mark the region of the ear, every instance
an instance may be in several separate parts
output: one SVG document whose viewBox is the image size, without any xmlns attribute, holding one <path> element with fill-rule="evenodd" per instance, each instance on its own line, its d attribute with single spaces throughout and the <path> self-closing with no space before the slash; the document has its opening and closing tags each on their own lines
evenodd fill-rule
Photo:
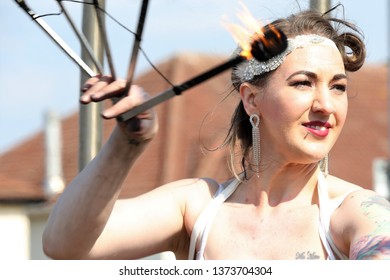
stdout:
<svg viewBox="0 0 390 280">
<path fill-rule="evenodd" d="M 258 90 L 255 86 L 249 83 L 245 82 L 241 84 L 240 89 L 240 96 L 242 100 L 244 108 L 246 112 L 249 116 L 254 113 L 258 113 L 259 110 L 255 101 L 255 98 L 257 94 Z"/>
</svg>

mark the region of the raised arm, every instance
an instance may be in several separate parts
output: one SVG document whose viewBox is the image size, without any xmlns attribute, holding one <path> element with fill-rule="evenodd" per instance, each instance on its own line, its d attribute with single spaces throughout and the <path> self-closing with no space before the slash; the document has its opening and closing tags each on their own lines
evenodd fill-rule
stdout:
<svg viewBox="0 0 390 280">
<path fill-rule="evenodd" d="M 119 123 L 107 142 L 99 153 L 69 185 L 56 203 L 51 213 L 43 235 L 43 244 L 45 253 L 50 257 L 61 259 L 106 258 L 132 258 L 163 249 L 169 249 L 165 241 L 182 230 L 182 211 L 181 206 L 169 191 L 170 185 L 162 189 L 136 199 L 119 202 L 117 200 L 123 182 L 133 164 L 157 132 L 157 120 L 153 111 L 149 111 L 125 123 Z M 87 81 L 84 89 L 85 93 L 81 98 L 82 102 L 100 101 L 123 91 L 125 83 L 120 81 L 112 82 L 109 77 L 96 77 Z M 133 86 L 128 96 L 103 112 L 103 117 L 112 118 L 144 101 L 147 97 L 140 87 Z M 156 232 L 147 218 L 154 215 L 160 223 L 167 222 L 166 232 Z M 142 243 L 152 239 L 146 248 L 141 248 Z M 158 210 L 157 205 L 167 206 Z M 144 231 L 149 228 L 149 232 Z"/>
</svg>

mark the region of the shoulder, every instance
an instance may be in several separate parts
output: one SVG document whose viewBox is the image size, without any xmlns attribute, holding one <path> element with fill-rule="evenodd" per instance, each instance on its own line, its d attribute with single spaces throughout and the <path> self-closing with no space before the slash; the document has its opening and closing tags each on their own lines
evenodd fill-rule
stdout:
<svg viewBox="0 0 390 280">
<path fill-rule="evenodd" d="M 186 259 L 188 254 L 188 249 L 190 245 L 190 237 L 197 219 L 202 212 L 212 200 L 219 187 L 219 183 L 213 179 L 207 178 L 195 178 L 193 179 L 186 179 L 173 182 L 163 186 L 161 188 L 167 190 L 174 195 L 175 199 L 181 206 L 181 210 L 183 226 L 183 231 L 184 235 L 178 241 L 177 249 L 175 252 L 177 259 Z"/>
<path fill-rule="evenodd" d="M 326 179 L 328 187 L 328 194 L 330 199 L 338 199 L 342 197 L 345 197 L 346 195 L 355 191 L 359 191 L 364 190 L 363 188 L 357 185 L 341 179 L 337 177 L 328 175 Z"/>
<path fill-rule="evenodd" d="M 218 189 L 218 182 L 213 179 L 209 178 L 189 178 L 185 179 L 182 179 L 170 182 L 160 186 L 151 191 L 153 192 L 170 193 L 170 194 L 185 197 L 189 195 L 203 195 L 207 196 L 211 194 L 212 196 L 213 191 Z"/>
<path fill-rule="evenodd" d="M 219 183 L 215 180 L 210 178 L 191 178 L 189 179 L 183 179 L 172 182 L 164 185 L 159 188 L 162 192 L 168 193 L 174 196 L 176 201 L 182 205 L 184 218 L 187 220 L 192 220 L 197 217 L 200 213 L 207 205 L 212 199 L 219 187 Z"/>
<path fill-rule="evenodd" d="M 335 211 L 332 216 L 331 225 L 332 236 L 341 248 L 352 259 L 365 258 L 383 257 L 382 253 L 387 250 L 387 257 L 390 257 L 390 204 L 388 200 L 371 190 L 365 189 L 333 177 L 329 182 L 335 182 L 340 188 L 340 190 L 330 190 L 330 196 L 339 197 L 344 194 L 345 197 L 340 205 Z"/>
<path fill-rule="evenodd" d="M 186 179 L 183 179 L 171 182 L 161 186 L 159 189 L 163 191 L 168 191 L 184 197 L 192 196 L 195 199 L 203 197 L 207 199 L 208 198 L 212 197 L 218 188 L 219 184 L 216 180 L 209 178 L 190 178 Z"/>
<path fill-rule="evenodd" d="M 342 213 L 356 210 L 361 209 L 362 205 L 373 205 L 377 203 L 381 204 L 384 202 L 389 202 L 384 198 L 375 192 L 371 190 L 364 188 L 341 179 L 333 176 L 330 176 L 327 180 L 328 186 L 328 194 L 331 201 L 339 200 L 342 199 L 338 208 Z M 373 202 L 373 204 L 368 202 Z"/>
<path fill-rule="evenodd" d="M 185 200 L 186 208 L 186 218 L 192 220 L 197 218 L 200 213 L 208 204 L 212 199 L 216 193 L 219 187 L 219 183 L 215 180 L 210 178 L 199 178 L 195 179 L 191 179 L 183 180 L 179 181 L 182 187 L 181 193 L 183 202 Z M 189 185 L 186 185 L 186 181 L 190 183 Z"/>
</svg>

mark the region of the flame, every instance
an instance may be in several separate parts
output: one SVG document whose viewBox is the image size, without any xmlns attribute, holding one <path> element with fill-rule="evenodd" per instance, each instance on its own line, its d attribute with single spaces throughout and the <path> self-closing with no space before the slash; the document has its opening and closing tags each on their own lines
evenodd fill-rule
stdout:
<svg viewBox="0 0 390 280">
<path fill-rule="evenodd" d="M 241 5 L 242 11 L 237 13 L 237 17 L 241 22 L 244 26 L 244 27 L 237 24 L 231 23 L 226 21 L 221 23 L 230 31 L 231 35 L 232 33 L 233 38 L 240 46 L 242 50 L 240 55 L 248 59 L 252 58 L 251 50 L 251 46 L 254 41 L 261 40 L 265 36 L 261 30 L 262 25 L 260 21 L 256 20 L 247 7 L 240 1 L 239 4 Z"/>
</svg>

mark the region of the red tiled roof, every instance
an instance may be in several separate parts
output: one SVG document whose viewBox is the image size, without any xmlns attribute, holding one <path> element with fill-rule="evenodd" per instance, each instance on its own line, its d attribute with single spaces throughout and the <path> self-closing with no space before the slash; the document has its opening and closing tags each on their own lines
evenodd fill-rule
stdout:
<svg viewBox="0 0 390 280">
<path fill-rule="evenodd" d="M 226 151 L 208 152 L 204 153 L 201 148 L 203 144 L 210 148 L 215 148 L 222 143 L 238 98 L 234 97 L 221 101 L 230 92 L 229 81 L 228 71 L 185 92 L 180 96 L 157 106 L 160 126 L 159 133 L 133 168 L 124 184 L 122 196 L 132 196 L 173 180 L 189 177 L 211 177 L 221 180 L 231 177 L 226 162 Z M 383 66 L 367 66 L 358 72 L 351 74 L 349 92 L 350 96 L 349 117 L 343 133 L 330 156 L 330 169 L 332 174 L 368 188 L 372 187 L 371 165 L 374 158 L 388 156 L 388 122 L 386 85 L 387 69 Z M 15 200 L 36 200 L 44 197 L 42 189 L 44 178 L 44 134 L 40 132 L 15 148 L 0 156 L 0 201 Z M 222 57 L 192 54 L 180 54 L 157 66 L 174 85 L 180 83 L 227 59 Z M 62 120 L 63 164 L 65 180 L 68 184 L 78 171 L 78 114 L 76 113 Z M 135 81 L 153 95 L 161 92 L 170 87 L 155 71 L 150 71 Z M 106 140 L 114 125 L 115 121 L 104 121 L 103 135 Z M 131 177 L 132 188 L 129 183 Z"/>
<path fill-rule="evenodd" d="M 0 174 L 0 201 L 18 202 L 29 201 L 42 201 L 44 198 L 41 189 L 32 187 L 32 184 L 24 180 L 14 179 L 13 177 Z"/>
</svg>

